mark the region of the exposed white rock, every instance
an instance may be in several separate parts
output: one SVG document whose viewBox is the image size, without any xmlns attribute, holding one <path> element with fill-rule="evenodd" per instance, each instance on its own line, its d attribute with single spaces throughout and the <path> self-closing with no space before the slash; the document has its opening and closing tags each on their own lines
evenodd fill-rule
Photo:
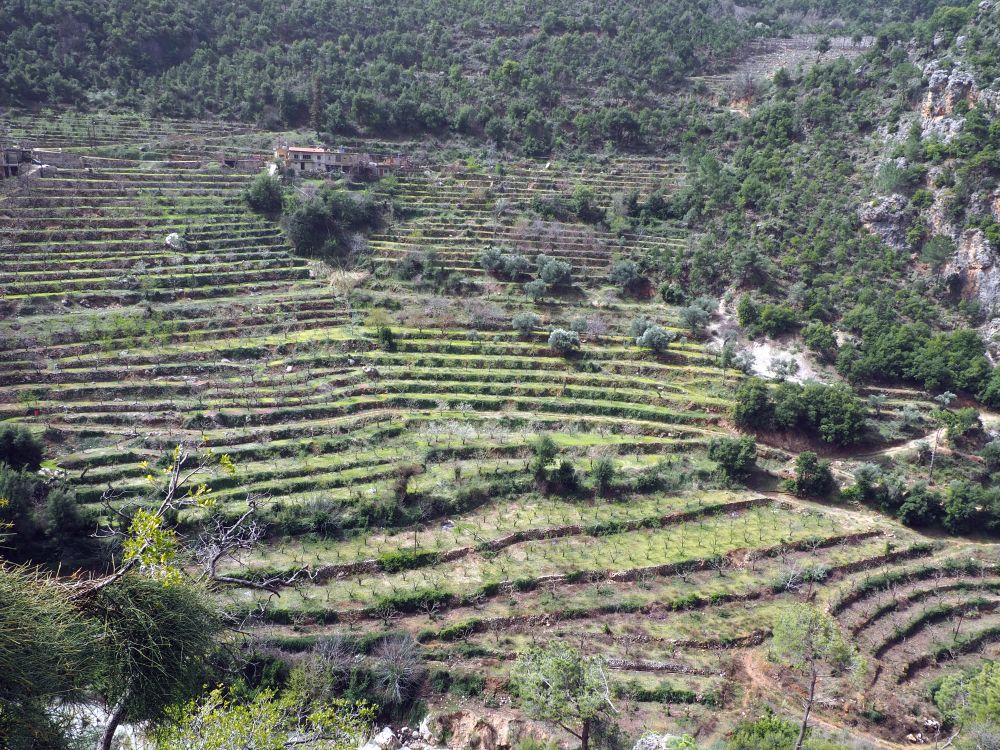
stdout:
<svg viewBox="0 0 1000 750">
<path fill-rule="evenodd" d="M 165 239 L 165 245 L 172 249 L 180 251 L 184 249 L 184 241 L 179 233 L 174 232 L 167 235 Z"/>
<path fill-rule="evenodd" d="M 947 265 L 944 270 L 945 275 L 954 290 L 965 299 L 978 301 L 985 312 L 991 314 L 1000 308 L 1000 265 L 995 251 L 981 229 L 967 229 L 959 236 L 958 249 L 954 257 Z"/>
<path fill-rule="evenodd" d="M 907 249 L 905 226 L 903 222 L 903 215 L 909 201 L 903 196 L 896 193 L 886 198 L 876 199 L 862 206 L 859 212 L 859 218 L 868 231 L 880 237 L 885 243 L 898 250 L 903 250 Z"/>
<path fill-rule="evenodd" d="M 679 737 L 675 735 L 667 734 L 659 735 L 653 734 L 649 734 L 640 738 L 633 747 L 633 750 L 667 750 L 673 747 Z"/>
<path fill-rule="evenodd" d="M 400 741 L 391 727 L 386 726 L 366 743 L 362 746 L 360 750 L 398 750 L 400 747 Z"/>
</svg>

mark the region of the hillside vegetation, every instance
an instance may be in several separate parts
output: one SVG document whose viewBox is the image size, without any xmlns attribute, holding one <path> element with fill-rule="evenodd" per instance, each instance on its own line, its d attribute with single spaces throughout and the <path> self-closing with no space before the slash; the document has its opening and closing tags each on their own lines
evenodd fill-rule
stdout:
<svg viewBox="0 0 1000 750">
<path fill-rule="evenodd" d="M 759 6 L 661 1 L 628 5 L 412 3 L 366 8 L 347 3 L 0 3 L 15 24 L 0 44 L 0 76 L 19 105 L 0 118 L 0 138 L 35 149 L 18 177 L 0 182 L 0 675 L 0 748 L 119 748 L 136 731 L 160 750 L 187 748 L 359 748 L 379 748 L 635 748 L 783 750 L 918 746 L 996 747 L 1000 641 L 1000 377 L 996 363 L 1000 149 L 1000 6 L 770 1 Z M 374 155 L 404 153 L 414 167 L 391 174 L 307 174 L 273 162 L 275 146 L 319 143 Z"/>
</svg>

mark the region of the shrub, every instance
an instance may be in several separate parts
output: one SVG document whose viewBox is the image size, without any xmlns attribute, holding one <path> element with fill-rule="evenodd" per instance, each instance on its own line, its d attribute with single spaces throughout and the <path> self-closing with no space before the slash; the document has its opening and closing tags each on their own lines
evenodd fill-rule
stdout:
<svg viewBox="0 0 1000 750">
<path fill-rule="evenodd" d="M 905 499 L 896 511 L 896 516 L 898 520 L 908 526 L 915 527 L 930 527 L 938 525 L 941 521 L 942 517 L 941 498 L 936 493 L 930 492 L 925 484 L 919 484 L 911 488 Z"/>
<path fill-rule="evenodd" d="M 614 479 L 616 471 L 616 467 L 614 461 L 608 457 L 602 457 L 594 462 L 590 473 L 599 492 L 605 493 L 611 485 Z"/>
<path fill-rule="evenodd" d="M 568 493 L 577 491 L 579 487 L 579 478 L 572 462 L 566 459 L 560 461 L 553 478 L 558 487 L 561 492 Z"/>
<path fill-rule="evenodd" d="M 759 309 L 748 293 L 741 296 L 737 306 L 737 320 L 740 326 L 747 329 L 756 324 L 759 318 Z"/>
<path fill-rule="evenodd" d="M 656 324 L 652 324 L 645 329 L 641 335 L 636 338 L 636 344 L 641 347 L 649 349 L 658 354 L 664 354 L 668 349 L 670 344 L 676 340 L 676 334 Z"/>
<path fill-rule="evenodd" d="M 957 248 L 951 238 L 946 235 L 934 235 L 928 240 L 924 244 L 921 250 L 921 259 L 928 264 L 935 270 L 939 270 L 955 253 Z"/>
<path fill-rule="evenodd" d="M 547 289 L 546 283 L 540 279 L 535 279 L 524 284 L 523 289 L 525 293 L 532 301 L 537 302 L 543 298 Z"/>
<path fill-rule="evenodd" d="M 511 280 L 516 280 L 529 270 L 530 264 L 527 258 L 519 254 L 502 252 L 500 248 L 491 245 L 480 256 L 480 265 L 488 272 L 497 276 Z"/>
<path fill-rule="evenodd" d="M 643 335 L 647 329 L 656 323 L 647 317 L 641 317 L 632 321 L 629 328 L 629 335 L 634 338 L 637 338 Z"/>
<path fill-rule="evenodd" d="M 261 173 L 252 181 L 244 193 L 244 200 L 253 211 L 268 214 L 279 212 L 282 208 L 282 191 L 279 179 L 266 173 Z"/>
<path fill-rule="evenodd" d="M 538 278 L 542 281 L 549 287 L 557 288 L 572 285 L 572 269 L 568 262 L 558 260 L 550 256 L 539 254 L 536 259 L 536 264 L 538 271 Z"/>
<path fill-rule="evenodd" d="M 984 464 L 990 473 L 1000 471 L 1000 440 L 993 440 L 984 446 L 979 455 L 983 458 Z"/>
<path fill-rule="evenodd" d="M 837 344 L 832 326 L 819 321 L 812 321 L 802 329 L 801 334 L 806 345 L 813 351 L 821 355 L 827 360 L 831 360 L 836 356 Z"/>
<path fill-rule="evenodd" d="M 810 451 L 804 451 L 796 458 L 796 472 L 794 482 L 794 493 L 800 497 L 813 497 L 818 498 L 825 497 L 833 488 L 834 484 L 829 461 L 820 461 L 815 453 Z"/>
<path fill-rule="evenodd" d="M 0 428 L 0 462 L 5 463 L 15 469 L 24 469 L 35 471 L 39 469 L 43 456 L 43 444 L 27 428 L 13 425 L 5 425 Z"/>
<path fill-rule="evenodd" d="M 677 284 L 673 282 L 665 282 L 658 287 L 658 292 L 663 302 L 667 304 L 677 305 L 684 301 L 684 293 L 682 288 Z"/>
<path fill-rule="evenodd" d="M 541 321 L 538 315 L 530 312 L 516 314 L 512 319 L 512 327 L 519 332 L 519 334 L 526 337 L 532 333 L 539 325 Z"/>
<path fill-rule="evenodd" d="M 549 347 L 554 351 L 562 355 L 567 355 L 579 349 L 581 343 L 579 334 L 573 331 L 558 328 L 551 331 L 548 341 Z"/>
<path fill-rule="evenodd" d="M 638 264 L 631 260 L 618 260 L 612 266 L 609 276 L 611 283 L 621 288 L 623 292 L 633 294 L 639 291 L 646 281 L 645 277 L 641 274 Z"/>
<path fill-rule="evenodd" d="M 756 441 L 751 437 L 743 437 L 739 438 L 719 438 L 710 442 L 708 454 L 710 459 L 717 462 L 719 469 L 727 478 L 735 480 L 743 480 L 749 477 L 756 465 Z"/>
<path fill-rule="evenodd" d="M 727 750 L 791 750 L 795 745 L 799 732 L 799 728 L 791 722 L 783 720 L 768 711 L 765 715 L 755 721 L 743 721 L 736 725 L 727 745 Z"/>
<path fill-rule="evenodd" d="M 698 334 L 705 328 L 710 318 L 710 312 L 698 305 L 690 305 L 683 308 L 680 313 L 681 320 L 685 327 L 693 334 Z"/>
<path fill-rule="evenodd" d="M 751 326 L 751 331 L 761 333 L 769 337 L 774 337 L 794 328 L 797 323 L 797 317 L 793 309 L 785 305 L 767 303 L 760 307 L 756 323 Z"/>
<path fill-rule="evenodd" d="M 768 430 L 774 425 L 774 407 L 766 384 L 760 378 L 752 377 L 741 383 L 737 390 L 733 413 L 733 418 L 736 424 L 743 428 L 754 430 Z"/>
</svg>

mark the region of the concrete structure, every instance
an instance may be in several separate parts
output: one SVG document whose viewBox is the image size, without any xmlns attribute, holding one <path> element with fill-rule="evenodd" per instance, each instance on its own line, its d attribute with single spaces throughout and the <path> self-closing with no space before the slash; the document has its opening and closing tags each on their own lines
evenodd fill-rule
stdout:
<svg viewBox="0 0 1000 750">
<path fill-rule="evenodd" d="M 12 146 L 0 145 L 0 178 L 13 177 L 19 174 L 25 164 L 30 164 L 31 160 L 31 150 L 16 146 Z"/>
<path fill-rule="evenodd" d="M 333 173 L 350 174 L 362 176 L 380 177 L 411 169 L 411 164 L 408 158 L 400 155 L 386 156 L 374 156 L 362 152 L 350 151 L 344 148 L 328 149 L 317 147 L 282 147 L 275 150 L 275 160 L 287 169 L 297 173 L 317 173 L 322 174 Z"/>
</svg>

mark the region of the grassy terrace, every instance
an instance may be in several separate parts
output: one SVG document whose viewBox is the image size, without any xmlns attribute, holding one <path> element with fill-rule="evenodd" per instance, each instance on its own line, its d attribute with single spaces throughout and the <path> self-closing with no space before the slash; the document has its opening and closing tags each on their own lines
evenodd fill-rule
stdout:
<svg viewBox="0 0 1000 750">
<path fill-rule="evenodd" d="M 584 188 L 592 192 L 595 207 L 607 207 L 616 196 L 634 192 L 644 198 L 655 190 L 673 190 L 684 178 L 676 161 L 649 157 L 615 159 L 599 170 L 549 163 L 503 165 L 490 172 L 451 166 L 399 178 L 394 193 L 409 218 L 369 239 L 374 258 L 390 263 L 417 251 L 434 250 L 445 267 L 467 274 L 482 274 L 477 257 L 486 246 L 497 245 L 533 258 L 542 252 L 570 262 L 577 274 L 591 276 L 605 273 L 614 255 L 669 251 L 687 246 L 684 230 L 668 226 L 651 235 L 613 234 L 597 227 L 563 221 L 518 219 L 518 213 L 540 200 L 567 199 L 575 189 Z"/>
<path fill-rule="evenodd" d="M 139 497 L 163 453 L 182 441 L 230 454 L 239 471 L 206 476 L 222 513 L 240 512 L 253 492 L 267 512 L 267 542 L 243 562 L 254 577 L 299 575 L 277 598 L 246 589 L 227 589 L 233 609 L 262 611 L 258 633 L 278 649 L 299 650 L 328 635 L 409 631 L 422 642 L 429 668 L 506 680 L 507 663 L 520 648 L 554 637 L 581 639 L 606 658 L 615 687 L 651 728 L 677 728 L 664 705 L 678 704 L 693 719 L 742 704 L 745 665 L 754 663 L 782 606 L 806 599 L 830 607 L 873 662 L 863 700 L 918 716 L 931 679 L 1000 643 L 1000 570 L 994 549 L 948 549 L 863 509 L 809 503 L 775 492 L 721 490 L 705 448 L 713 438 L 726 435 L 735 376 L 724 377 L 709 346 L 681 338 L 661 357 L 636 347 L 627 333 L 631 320 L 646 315 L 681 334 L 678 310 L 656 302 L 609 297 L 605 273 L 616 258 L 681 252 L 690 240 L 680 227 L 663 226 L 647 235 L 619 234 L 569 218 L 540 218 L 533 206 L 588 186 L 601 207 L 627 191 L 671 190 L 685 178 L 672 158 L 618 158 L 585 167 L 567 163 L 431 163 L 380 188 L 403 212 L 368 241 L 365 270 L 346 289 L 337 273 L 293 255 L 278 225 L 249 211 L 240 196 L 251 176 L 218 165 L 221 150 L 267 151 L 270 137 L 223 123 L 184 123 L 128 117 L 39 117 L 13 117 L 10 132 L 43 145 L 109 157 L 106 163 L 7 184 L 0 196 L 0 420 L 24 423 L 49 438 L 51 465 L 64 471 L 87 515 L 99 516 L 108 484 Z M 478 254 L 493 244 L 526 255 L 553 254 L 573 264 L 575 289 L 532 305 L 515 284 L 483 279 Z M 443 299 L 392 277 L 392 263 L 426 249 L 478 287 L 467 299 L 446 298 L 446 316 L 426 314 Z M 533 478 L 533 443 L 542 431 L 554 439 L 559 460 L 571 461 L 585 485 L 577 494 L 552 492 Z M 580 352 L 565 358 L 548 348 L 548 331 L 589 315 L 601 318 L 605 333 L 584 335 Z M 587 473 L 602 458 L 614 459 L 617 485 L 605 496 L 595 491 Z M 888 422 L 922 394 L 891 389 L 881 413 Z M 515 335 L 509 318 L 524 310 L 538 313 L 543 322 L 531 336 Z M 396 345 L 385 347 L 367 315 L 376 309 L 389 316 Z M 768 448 L 767 468 L 783 469 L 791 455 Z M 500 310 L 490 320 L 474 319 L 476 303 Z M 175 231 L 185 239 L 179 250 L 164 242 Z M 184 169 L 169 162 L 170 155 L 193 159 Z M 774 700 L 796 700 L 775 689 Z"/>
</svg>

